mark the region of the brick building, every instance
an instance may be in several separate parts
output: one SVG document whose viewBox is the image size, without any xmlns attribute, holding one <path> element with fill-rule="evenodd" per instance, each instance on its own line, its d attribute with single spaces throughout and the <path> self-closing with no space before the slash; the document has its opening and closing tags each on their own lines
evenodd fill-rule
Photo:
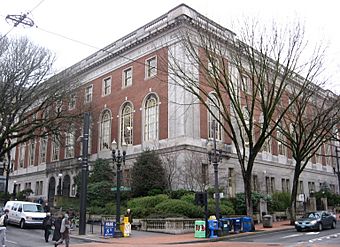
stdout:
<svg viewBox="0 0 340 247">
<path fill-rule="evenodd" d="M 110 143 L 115 139 L 120 145 L 123 141 L 128 145 L 126 163 L 123 169 L 124 184 L 129 186 L 130 170 L 137 155 L 146 148 L 158 150 L 166 164 L 174 169 L 172 188 L 183 188 L 199 190 L 201 185 L 197 177 L 201 170 L 202 164 L 208 164 L 206 149 L 207 138 L 211 137 L 209 113 L 202 105 L 192 103 L 195 97 L 173 82 L 168 74 L 169 50 L 174 54 L 178 40 L 176 35 L 182 22 L 189 19 L 203 19 L 213 26 L 226 32 L 232 37 L 234 33 L 218 25 L 185 5 L 181 5 L 88 57 L 66 70 L 76 75 L 71 82 L 78 88 L 77 92 L 71 95 L 67 107 L 71 111 L 80 107 L 91 111 L 91 119 L 89 145 L 90 163 L 99 158 L 111 159 Z M 10 176 L 10 189 L 19 191 L 30 187 L 34 192 L 32 199 L 41 197 L 52 202 L 56 195 L 75 196 L 76 189 L 73 178 L 77 175 L 80 166 L 81 146 L 79 139 L 82 130 L 72 129 L 64 135 L 64 141 L 60 144 L 53 142 L 53 138 L 33 140 L 18 147 L 16 151 L 14 169 Z M 270 193 L 277 191 L 289 191 L 292 180 L 292 162 L 286 151 L 277 142 L 273 141 L 271 145 L 258 156 L 253 178 L 253 188 L 259 192 Z M 301 177 L 299 192 L 309 195 L 310 190 L 318 191 L 322 183 L 327 182 L 335 192 L 337 180 L 333 172 L 333 162 L 325 159 L 314 159 Z M 230 154 L 230 159 L 223 158 L 219 166 L 219 176 L 220 186 L 224 188 L 224 193 L 230 196 L 243 191 L 243 184 L 239 165 L 231 145 L 225 145 L 225 152 Z M 209 182 L 213 184 L 212 169 L 209 165 Z M 224 143 L 230 143 L 226 137 L 220 136 Z"/>
</svg>

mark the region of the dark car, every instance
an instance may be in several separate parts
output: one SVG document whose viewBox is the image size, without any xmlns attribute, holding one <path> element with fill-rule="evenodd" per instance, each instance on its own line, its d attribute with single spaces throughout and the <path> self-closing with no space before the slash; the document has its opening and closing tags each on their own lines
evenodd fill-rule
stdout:
<svg viewBox="0 0 340 247">
<path fill-rule="evenodd" d="M 295 227 L 297 231 L 308 230 L 316 230 L 321 231 L 326 228 L 332 228 L 332 229 L 336 228 L 336 221 L 332 214 L 330 212 L 324 211 L 318 211 L 314 212 L 310 212 L 305 214 L 302 218 L 295 221 Z"/>
</svg>

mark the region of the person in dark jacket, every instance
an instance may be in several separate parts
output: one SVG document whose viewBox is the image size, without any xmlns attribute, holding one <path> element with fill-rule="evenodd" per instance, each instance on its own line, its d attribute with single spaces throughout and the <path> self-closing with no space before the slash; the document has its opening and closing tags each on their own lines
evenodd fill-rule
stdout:
<svg viewBox="0 0 340 247">
<path fill-rule="evenodd" d="M 45 242 L 48 242 L 50 233 L 51 233 L 52 227 L 52 222 L 53 224 L 51 214 L 48 212 L 47 214 L 46 212 L 46 216 L 43 221 L 44 233 Z"/>
<path fill-rule="evenodd" d="M 5 246 L 6 234 L 6 227 L 8 223 L 8 217 L 9 211 L 10 210 L 6 209 L 5 208 L 4 215 L 1 216 L 1 220 L 0 233 L 0 244 L 2 244 L 2 246 Z"/>
<path fill-rule="evenodd" d="M 46 202 L 44 206 L 44 212 L 47 212 L 45 213 L 50 212 L 50 205 L 49 207 L 48 202 Z"/>
<path fill-rule="evenodd" d="M 56 219 L 54 221 L 54 231 L 52 240 L 54 241 L 58 241 L 61 237 L 60 230 L 61 226 L 62 218 L 59 214 Z"/>
</svg>

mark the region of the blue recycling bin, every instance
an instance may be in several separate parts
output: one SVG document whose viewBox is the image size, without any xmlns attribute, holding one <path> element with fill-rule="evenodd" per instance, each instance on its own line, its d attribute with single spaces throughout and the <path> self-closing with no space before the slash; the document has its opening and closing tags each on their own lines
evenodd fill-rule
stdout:
<svg viewBox="0 0 340 247">
<path fill-rule="evenodd" d="M 210 236 L 208 237 L 213 238 L 217 238 L 218 222 L 217 220 L 208 220 L 208 228 L 210 231 Z"/>
<path fill-rule="evenodd" d="M 239 233 L 241 230 L 241 218 L 232 218 L 232 221 L 234 233 Z"/>
<path fill-rule="evenodd" d="M 246 217 L 242 217 L 242 231 L 245 232 L 249 232 L 253 231 L 253 229 L 252 218 L 250 217 L 244 216 Z"/>
<path fill-rule="evenodd" d="M 231 223 L 229 218 L 220 218 L 220 223 L 219 221 L 221 230 L 221 235 L 227 235 L 229 232 L 231 228 Z"/>
</svg>

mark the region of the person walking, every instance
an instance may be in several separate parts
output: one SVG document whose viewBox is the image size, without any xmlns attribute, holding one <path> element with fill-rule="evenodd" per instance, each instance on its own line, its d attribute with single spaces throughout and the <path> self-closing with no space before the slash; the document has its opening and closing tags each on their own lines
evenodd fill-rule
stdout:
<svg viewBox="0 0 340 247">
<path fill-rule="evenodd" d="M 70 228 L 70 224 L 68 212 L 67 213 L 66 212 L 62 221 L 60 230 L 61 236 L 61 237 L 54 245 L 55 247 L 63 243 L 64 240 L 65 242 L 65 247 L 69 247 L 69 242 L 70 238 L 69 234 Z"/>
<path fill-rule="evenodd" d="M 44 212 L 47 212 L 45 213 L 50 212 L 50 207 L 47 201 L 44 206 Z"/>
<path fill-rule="evenodd" d="M 9 210 L 7 209 L 5 209 L 4 213 L 0 218 L 0 243 L 3 247 L 7 246 L 5 245 L 6 237 L 6 229 L 8 222 L 8 218 Z"/>
<path fill-rule="evenodd" d="M 59 213 L 53 223 L 54 229 L 52 240 L 53 241 L 58 241 L 61 237 L 60 231 L 62 220 L 62 218 L 60 214 Z"/>
<path fill-rule="evenodd" d="M 52 213 L 48 212 L 47 211 L 46 216 L 43 221 L 44 233 L 45 242 L 48 242 L 49 238 L 50 233 L 51 235 L 52 225 L 52 219 L 51 214 Z"/>
</svg>

